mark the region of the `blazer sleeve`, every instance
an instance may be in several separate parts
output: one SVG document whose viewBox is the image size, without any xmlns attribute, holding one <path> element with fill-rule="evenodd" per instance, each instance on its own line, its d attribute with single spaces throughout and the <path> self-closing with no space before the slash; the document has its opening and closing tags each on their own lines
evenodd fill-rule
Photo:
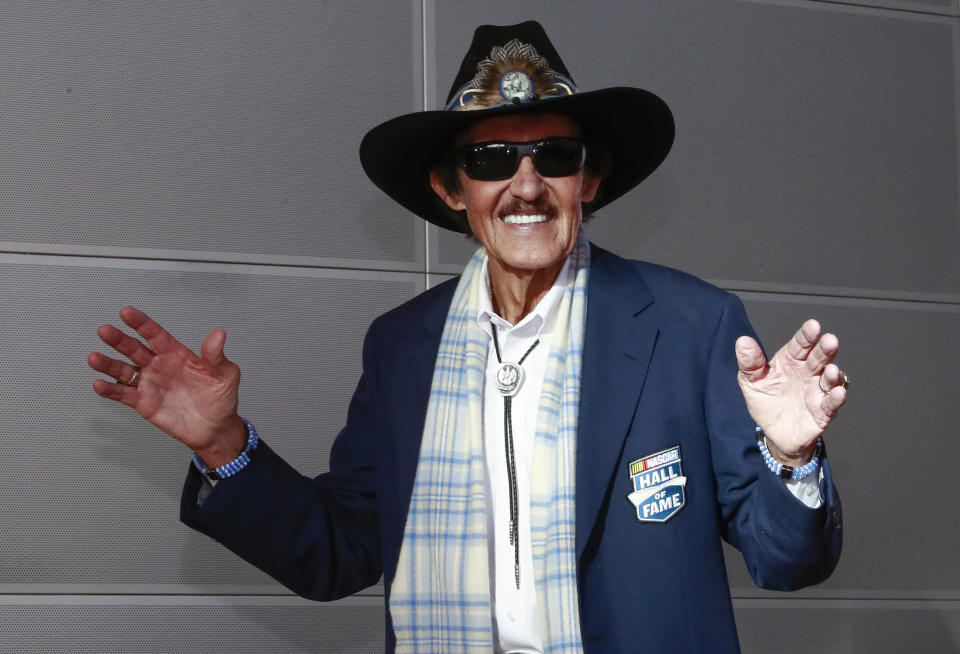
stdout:
<svg viewBox="0 0 960 654">
<path fill-rule="evenodd" d="M 350 404 L 346 426 L 337 437 L 330 454 L 330 471 L 312 479 L 297 472 L 262 441 L 251 461 L 241 472 L 220 482 L 199 506 L 197 497 L 204 480 L 191 464 L 181 498 L 181 521 L 211 537 L 303 597 L 322 600 L 339 599 L 375 583 L 382 573 L 373 452 L 377 409 L 377 379 L 371 327 L 364 342 L 362 375 Z"/>
<path fill-rule="evenodd" d="M 842 545 L 842 515 L 839 497 L 833 483 L 829 462 L 824 455 L 823 476 L 820 489 L 824 505 L 812 510 L 791 494 L 781 479 L 768 470 L 755 443 L 754 427 L 735 377 L 737 370 L 734 347 L 735 339 L 745 334 L 756 338 L 739 297 L 729 293 L 711 349 L 705 401 L 713 464 L 717 482 L 717 498 L 721 514 L 723 537 L 742 553 L 751 576 L 759 587 L 777 590 L 792 590 L 823 581 L 832 573 L 838 561 Z"/>
</svg>

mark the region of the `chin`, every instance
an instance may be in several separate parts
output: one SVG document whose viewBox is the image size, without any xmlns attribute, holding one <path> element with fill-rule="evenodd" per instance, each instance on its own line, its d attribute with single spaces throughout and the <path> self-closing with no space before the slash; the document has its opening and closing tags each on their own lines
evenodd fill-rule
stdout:
<svg viewBox="0 0 960 654">
<path fill-rule="evenodd" d="M 542 252 L 535 255 L 531 256 L 520 256 L 508 257 L 501 261 L 505 266 L 517 270 L 529 271 L 546 270 L 562 264 L 566 260 L 567 253 L 560 253 L 556 256 L 542 256 Z"/>
</svg>

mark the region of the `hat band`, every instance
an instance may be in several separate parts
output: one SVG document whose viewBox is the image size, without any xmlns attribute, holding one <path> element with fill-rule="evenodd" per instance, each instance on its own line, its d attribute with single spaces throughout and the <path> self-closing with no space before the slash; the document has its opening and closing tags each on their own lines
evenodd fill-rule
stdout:
<svg viewBox="0 0 960 654">
<path fill-rule="evenodd" d="M 477 85 L 476 78 L 462 86 L 453 96 L 450 102 L 444 107 L 444 111 L 463 111 L 493 108 L 508 105 L 526 104 L 545 99 L 568 96 L 579 93 L 572 80 L 558 73 L 553 73 L 553 83 L 542 93 L 535 93 L 534 82 L 528 74 L 520 70 L 510 70 L 501 76 L 497 89 L 503 101 L 498 104 L 474 104 L 473 99 L 480 94 L 489 95 L 490 89 Z"/>
</svg>

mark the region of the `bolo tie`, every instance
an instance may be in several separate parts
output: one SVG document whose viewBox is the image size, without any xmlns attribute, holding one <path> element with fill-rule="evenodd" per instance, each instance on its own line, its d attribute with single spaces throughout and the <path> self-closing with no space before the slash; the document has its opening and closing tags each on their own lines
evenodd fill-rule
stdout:
<svg viewBox="0 0 960 654">
<path fill-rule="evenodd" d="M 509 530 L 510 544 L 514 546 L 515 554 L 515 577 L 516 589 L 520 588 L 520 555 L 518 525 L 518 500 L 516 468 L 511 410 L 513 396 L 517 393 L 522 382 L 524 373 L 521 366 L 526 358 L 539 343 L 538 338 L 516 363 L 503 361 L 498 340 L 498 331 L 495 324 L 491 324 L 494 344 L 498 363 L 495 378 L 497 390 L 504 398 L 504 428 L 505 446 L 510 502 L 510 515 Z"/>
</svg>

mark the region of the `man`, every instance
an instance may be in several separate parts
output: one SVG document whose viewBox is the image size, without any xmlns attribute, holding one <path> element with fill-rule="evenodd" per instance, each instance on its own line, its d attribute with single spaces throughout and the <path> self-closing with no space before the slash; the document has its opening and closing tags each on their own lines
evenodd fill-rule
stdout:
<svg viewBox="0 0 960 654">
<path fill-rule="evenodd" d="M 389 652 L 633 652 L 735 652 L 738 648 L 719 537 L 739 547 L 758 585 L 785 590 L 819 582 L 834 569 L 841 546 L 839 505 L 819 437 L 846 398 L 846 376 L 834 363 L 838 342 L 811 320 L 768 362 L 755 340 L 739 299 L 678 271 L 622 259 L 588 244 L 580 229 L 584 209 L 595 210 L 630 190 L 661 163 L 673 139 L 673 118 L 659 97 L 627 87 L 580 94 L 539 24 L 479 28 L 443 111 L 405 115 L 370 130 L 360 148 L 369 177 L 402 205 L 442 227 L 470 232 L 483 244 L 460 278 L 436 287 L 374 321 L 365 340 L 362 375 L 344 427 L 330 454 L 330 472 L 309 480 L 280 460 L 237 413 L 238 368 L 223 355 L 224 331 L 211 332 L 197 357 L 136 308 L 124 308 L 120 317 L 148 341 L 146 345 L 105 324 L 100 337 L 134 364 L 91 353 L 90 366 L 119 380 L 94 382 L 98 394 L 127 404 L 197 453 L 182 500 L 182 518 L 307 597 L 333 600 L 384 579 Z"/>
</svg>

